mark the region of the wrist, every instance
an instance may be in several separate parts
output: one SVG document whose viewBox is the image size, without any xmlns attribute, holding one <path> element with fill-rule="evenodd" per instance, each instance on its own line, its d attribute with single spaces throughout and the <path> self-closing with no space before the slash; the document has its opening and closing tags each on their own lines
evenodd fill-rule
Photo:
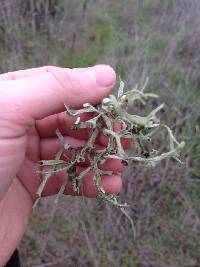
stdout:
<svg viewBox="0 0 200 267">
<path fill-rule="evenodd" d="M 0 266 L 4 266 L 7 262 L 16 248 L 18 246 L 25 231 L 31 211 L 32 205 L 32 200 L 30 196 L 23 187 L 19 181 L 15 179 L 9 189 L 0 203 L 0 216 L 1 220 L 0 227 Z"/>
</svg>

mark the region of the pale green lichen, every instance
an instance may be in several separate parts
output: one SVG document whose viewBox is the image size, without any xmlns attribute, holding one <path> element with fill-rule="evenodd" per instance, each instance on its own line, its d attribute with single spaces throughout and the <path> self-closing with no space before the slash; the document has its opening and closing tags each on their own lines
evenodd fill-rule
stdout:
<svg viewBox="0 0 200 267">
<path fill-rule="evenodd" d="M 145 104 L 149 98 L 157 98 L 158 96 L 154 94 L 144 92 L 147 82 L 141 90 L 135 89 L 124 93 L 124 83 L 120 78 L 120 83 L 117 96 L 111 95 L 103 99 L 101 103 L 94 107 L 89 103 L 85 103 L 81 109 L 74 110 L 65 105 L 67 115 L 77 117 L 72 129 L 88 128 L 90 130 L 89 139 L 83 147 L 74 147 L 66 143 L 61 133 L 57 129 L 56 133 L 62 145 L 62 149 L 57 154 L 55 160 L 44 160 L 39 163 L 38 171 L 42 176 L 42 181 L 37 193 L 39 201 L 49 176 L 62 171 L 66 171 L 66 181 L 62 186 L 57 196 L 56 202 L 59 196 L 63 193 L 67 185 L 71 182 L 74 192 L 80 192 L 84 176 L 90 171 L 94 172 L 93 180 L 98 192 L 97 198 L 110 203 L 121 210 L 127 217 L 130 221 L 135 235 L 133 222 L 126 210 L 127 204 L 118 203 L 117 196 L 107 194 L 101 184 L 101 175 L 111 175 L 112 171 L 104 171 L 99 168 L 100 165 L 110 158 L 122 160 L 122 163 L 127 165 L 129 161 L 140 162 L 148 166 L 154 166 L 160 161 L 167 158 L 173 158 L 180 162 L 179 157 L 180 153 L 184 146 L 184 142 L 179 143 L 175 138 L 170 128 L 166 125 L 160 123 L 157 114 L 165 106 L 162 104 L 149 113 L 147 116 L 141 116 L 130 114 L 127 110 L 130 105 L 133 105 L 136 100 Z M 161 127 L 165 129 L 168 135 L 169 141 L 169 151 L 165 152 L 159 154 L 154 148 L 149 151 L 144 151 L 143 142 L 151 143 L 151 140 Z M 132 139 L 134 143 L 136 155 L 129 155 L 123 148 L 121 141 L 122 138 Z M 107 147 L 97 150 L 95 144 L 100 133 L 108 138 L 108 142 Z M 89 161 L 91 165 L 78 174 L 76 168 L 81 163 L 85 163 L 86 157 Z M 81 121 L 79 115 L 84 113 L 91 113 L 91 118 L 86 121 Z M 62 159 L 62 156 L 65 151 L 70 151 L 72 155 L 69 159 Z M 120 130 L 115 131 L 114 124 L 120 125 Z"/>
</svg>

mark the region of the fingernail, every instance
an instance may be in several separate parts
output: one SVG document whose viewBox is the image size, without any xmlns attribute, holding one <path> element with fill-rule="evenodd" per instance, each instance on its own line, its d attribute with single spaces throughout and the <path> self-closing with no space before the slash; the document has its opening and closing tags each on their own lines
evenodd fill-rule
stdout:
<svg viewBox="0 0 200 267">
<path fill-rule="evenodd" d="M 110 66 L 106 65 L 95 65 L 95 66 L 90 68 L 88 71 L 88 72 L 92 72 L 94 75 L 96 80 L 96 84 L 99 86 L 104 87 L 108 87 L 114 85 L 116 80 L 116 76 L 115 72 Z"/>
</svg>

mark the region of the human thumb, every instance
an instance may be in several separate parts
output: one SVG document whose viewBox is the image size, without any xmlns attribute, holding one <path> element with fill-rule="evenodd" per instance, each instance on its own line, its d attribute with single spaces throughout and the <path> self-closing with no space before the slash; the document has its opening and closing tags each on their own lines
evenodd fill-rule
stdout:
<svg viewBox="0 0 200 267">
<path fill-rule="evenodd" d="M 99 103 L 103 97 L 105 97 L 112 89 L 115 84 L 116 79 L 116 75 L 113 69 L 107 65 L 98 65 L 88 68 L 71 69 L 55 67 L 53 66 L 47 67 L 45 72 L 40 73 L 35 72 L 34 76 L 30 76 L 13 80 L 1 82 L 0 87 L 1 96 L 0 103 L 0 110 L 3 112 L 10 110 L 5 114 L 9 115 L 18 114 L 23 116 L 18 116 L 23 122 L 28 123 L 32 120 L 37 120 L 64 110 L 64 102 L 70 107 L 75 108 L 82 106 L 82 104 L 88 102 L 94 104 Z"/>
</svg>

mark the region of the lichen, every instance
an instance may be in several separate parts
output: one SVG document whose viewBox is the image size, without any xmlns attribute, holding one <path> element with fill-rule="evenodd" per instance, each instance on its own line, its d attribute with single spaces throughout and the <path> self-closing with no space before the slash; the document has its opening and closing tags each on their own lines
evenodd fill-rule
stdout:
<svg viewBox="0 0 200 267">
<path fill-rule="evenodd" d="M 61 187 L 56 199 L 58 202 L 58 197 L 63 193 L 67 185 L 71 182 L 74 192 L 80 192 L 84 176 L 91 171 L 94 173 L 93 180 L 98 192 L 97 197 L 102 200 L 108 202 L 121 210 L 130 221 L 135 235 L 135 231 L 133 222 L 127 212 L 127 204 L 121 204 L 116 195 L 107 194 L 101 184 L 101 179 L 102 175 L 113 175 L 112 171 L 102 171 L 99 166 L 108 159 L 119 159 L 123 165 L 127 165 L 131 161 L 137 163 L 141 163 L 148 166 L 154 166 L 162 160 L 168 158 L 172 158 L 181 163 L 179 159 L 179 155 L 185 144 L 183 141 L 179 143 L 175 138 L 170 128 L 166 125 L 160 122 L 157 116 L 158 112 L 164 108 L 164 104 L 159 105 L 146 116 L 133 115 L 128 112 L 128 107 L 134 104 L 136 100 L 141 102 L 142 104 L 146 104 L 146 101 L 151 98 L 159 98 L 154 94 L 144 92 L 147 82 L 141 90 L 133 89 L 124 93 L 124 83 L 120 78 L 120 82 L 117 96 L 111 94 L 102 100 L 102 102 L 95 106 L 89 103 L 85 103 L 81 109 L 74 110 L 65 105 L 67 115 L 77 118 L 71 129 L 76 129 L 85 128 L 89 129 L 89 138 L 85 145 L 81 147 L 74 147 L 66 143 L 63 136 L 58 129 L 56 132 L 62 146 L 61 150 L 57 154 L 55 160 L 43 160 L 39 162 L 38 173 L 41 173 L 42 181 L 37 192 L 38 198 L 35 204 L 36 205 L 41 196 L 47 181 L 50 176 L 61 171 L 66 171 L 66 180 Z M 165 129 L 169 140 L 169 150 L 165 152 L 161 153 L 154 148 L 144 150 L 144 142 L 151 144 L 152 140 L 161 128 Z M 126 138 L 133 141 L 135 149 L 134 155 L 130 155 L 130 152 L 125 151 L 122 144 L 122 138 Z M 102 149 L 97 149 L 95 145 L 100 134 L 107 137 L 108 141 L 107 146 Z M 85 168 L 82 172 L 77 173 L 77 166 L 86 161 L 86 157 L 89 162 L 89 167 Z M 80 115 L 84 113 L 91 113 L 91 118 L 85 121 L 81 121 Z M 72 156 L 64 160 L 62 155 L 69 150 Z M 118 125 L 121 130 L 115 131 L 114 125 Z"/>
</svg>

